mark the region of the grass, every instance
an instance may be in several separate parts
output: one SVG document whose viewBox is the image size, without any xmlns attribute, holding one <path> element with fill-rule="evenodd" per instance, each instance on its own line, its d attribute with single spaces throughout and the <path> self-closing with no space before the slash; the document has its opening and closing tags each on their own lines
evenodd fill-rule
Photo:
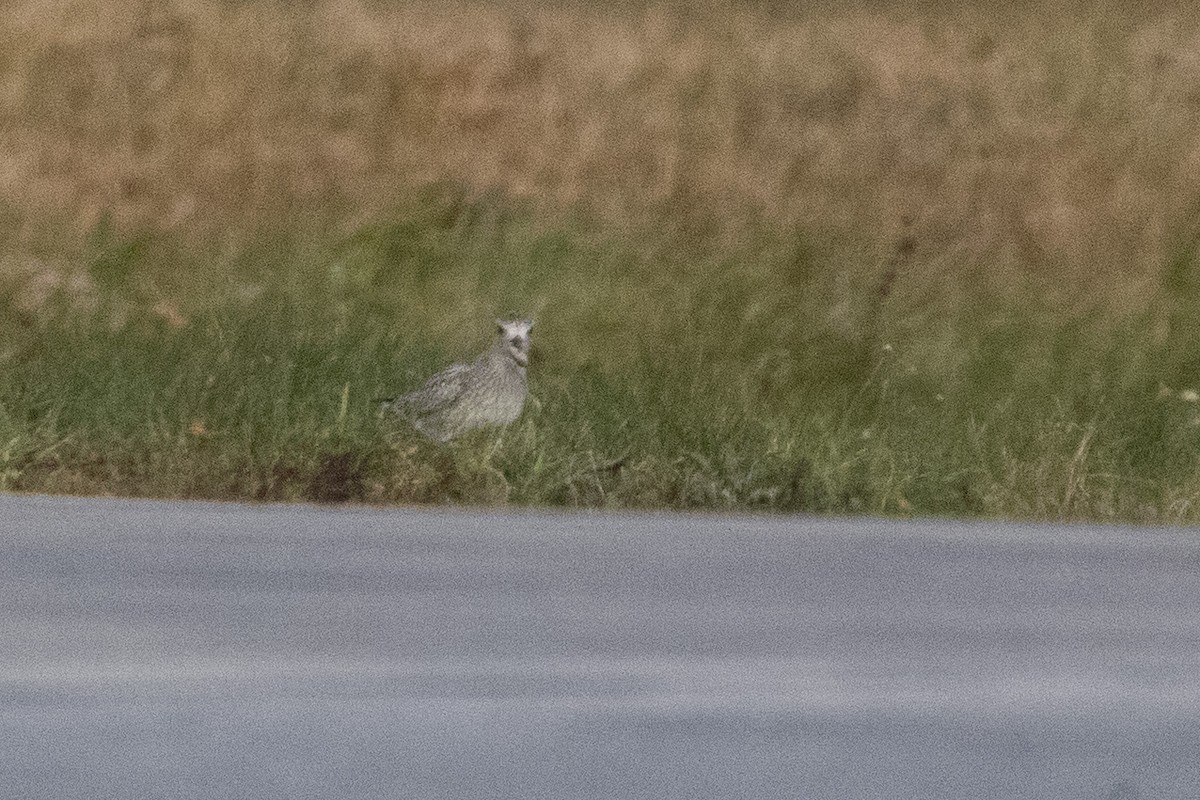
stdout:
<svg viewBox="0 0 1200 800">
<path fill-rule="evenodd" d="M 286 499 L 388 503 L 461 502 L 623 508 L 730 509 L 1195 522 L 1200 488 L 1200 408 L 1191 389 L 1199 336 L 1186 313 L 1080 317 L 1066 324 L 1031 295 L 949 309 L 904 306 L 897 290 L 907 265 L 903 241 L 866 286 L 851 286 L 844 276 L 869 274 L 853 253 L 764 234 L 743 251 L 680 255 L 683 244 L 651 248 L 569 227 L 547 228 L 532 214 L 443 200 L 433 191 L 384 223 L 344 235 L 312 230 L 234 251 L 159 234 L 128 238 L 102 227 L 78 244 L 79 274 L 42 293 L 36 313 L 27 310 L 33 279 L 10 290 L 0 389 L 0 487 L 11 490 L 229 499 Z M 469 356 L 486 343 L 492 317 L 512 312 L 537 314 L 531 384 L 536 400 L 516 425 L 441 448 L 377 414 L 376 399 L 408 388 L 449 360 Z M 1180 276 L 1192 268 L 1192 251 L 1181 246 L 1179 258 L 1163 267 L 1160 309 L 1190 308 L 1198 288 Z"/>
<path fill-rule="evenodd" d="M 1100 15 L 1037 2 L 1019 8 L 927 2 L 890 10 L 848 0 L 784 9 L 773 3 L 385 3 L 336 0 L 315 4 L 16 0 L 0 23 L 0 489 L 184 497 L 748 509 L 1196 522 L 1200 371 L 1195 40 L 1200 14 L 1170 5 L 1113 3 Z M 512 313 L 536 315 L 532 408 L 510 429 L 440 449 L 377 417 L 374 402 L 483 347 L 492 317 Z"/>
</svg>

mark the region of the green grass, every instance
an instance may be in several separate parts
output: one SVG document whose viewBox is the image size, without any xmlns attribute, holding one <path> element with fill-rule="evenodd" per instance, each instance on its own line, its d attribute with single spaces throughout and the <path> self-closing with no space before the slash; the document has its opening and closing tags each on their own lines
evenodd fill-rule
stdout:
<svg viewBox="0 0 1200 800">
<path fill-rule="evenodd" d="M 921 264 L 803 238 L 762 235 L 749 244 L 720 247 L 674 240 L 651 244 L 611 240 L 568 227 L 545 228 L 499 204 L 446 205 L 426 199 L 386 223 L 343 234 L 318 229 L 235 247 L 190 244 L 164 236 L 124 239 L 101 227 L 66 260 L 56 289 L 32 298 L 34 278 L 5 284 L 0 383 L 0 489 L 198 498 L 715 509 L 1193 522 L 1200 518 L 1200 405 L 1179 394 L 1199 385 L 1200 328 L 1190 314 L 1200 296 L 1190 242 L 1164 268 L 1154 313 L 1125 314 L 1099 309 L 1068 315 L 1038 302 L 1035 292 L 951 292 L 922 277 Z M 536 400 L 511 428 L 440 447 L 377 415 L 376 399 L 403 391 L 450 360 L 471 356 L 487 342 L 492 317 L 510 313 L 537 315 L 530 389 Z"/>
</svg>

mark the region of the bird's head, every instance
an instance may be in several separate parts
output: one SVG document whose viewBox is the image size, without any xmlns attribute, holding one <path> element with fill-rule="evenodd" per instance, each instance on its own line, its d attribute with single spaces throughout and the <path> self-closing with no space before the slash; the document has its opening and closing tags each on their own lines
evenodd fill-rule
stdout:
<svg viewBox="0 0 1200 800">
<path fill-rule="evenodd" d="M 496 320 L 497 332 L 506 354 L 522 367 L 527 366 L 530 349 L 530 331 L 534 323 L 530 320 Z"/>
</svg>

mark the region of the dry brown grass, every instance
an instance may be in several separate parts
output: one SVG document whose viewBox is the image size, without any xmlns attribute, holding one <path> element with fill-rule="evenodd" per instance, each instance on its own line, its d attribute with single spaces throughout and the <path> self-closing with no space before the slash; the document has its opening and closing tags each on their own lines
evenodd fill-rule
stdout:
<svg viewBox="0 0 1200 800">
<path fill-rule="evenodd" d="M 268 228 L 314 217 L 347 226 L 385 214 L 417 187 L 437 181 L 525 200 L 546 214 L 582 214 L 606 225 L 686 231 L 732 240 L 761 225 L 846 237 L 888 249 L 906 219 L 921 249 L 919 286 L 1040 286 L 1065 296 L 1144 301 L 1172 242 L 1195 229 L 1200 180 L 1200 12 L 1110 6 L 1104 13 L 1063 11 L 1049 1 L 1022 11 L 947 10 L 868 11 L 842 4 L 787 17 L 764 7 L 698 3 L 689 10 L 655 3 L 605 9 L 514 4 L 321 2 L 9 0 L 0 19 L 0 196 L 14 220 L 65 220 L 81 231 L 107 215 L 120 226 L 208 232 Z"/>
</svg>

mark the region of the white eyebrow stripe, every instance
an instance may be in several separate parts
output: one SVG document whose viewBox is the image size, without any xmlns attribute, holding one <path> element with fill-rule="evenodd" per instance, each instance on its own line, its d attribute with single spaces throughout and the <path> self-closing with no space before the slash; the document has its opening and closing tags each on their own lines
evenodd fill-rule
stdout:
<svg viewBox="0 0 1200 800">
<path fill-rule="evenodd" d="M 521 338 L 527 338 L 532 325 L 531 321 L 523 320 L 503 320 L 499 322 L 502 332 L 507 336 L 517 336 Z"/>
</svg>

